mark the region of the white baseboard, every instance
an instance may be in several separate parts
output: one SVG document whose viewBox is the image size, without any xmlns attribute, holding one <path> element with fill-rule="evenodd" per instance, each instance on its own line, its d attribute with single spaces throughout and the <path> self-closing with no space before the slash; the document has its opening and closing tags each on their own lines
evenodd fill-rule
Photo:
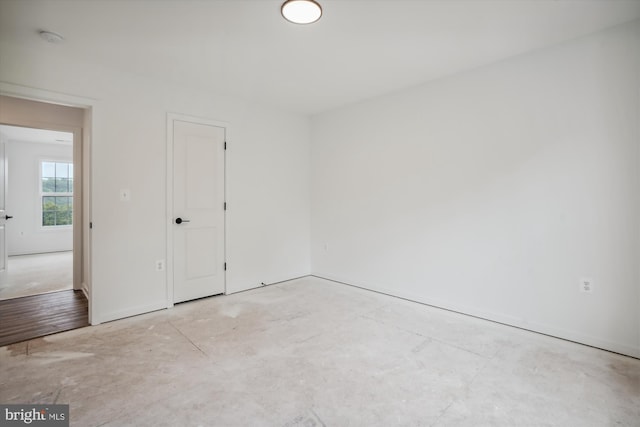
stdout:
<svg viewBox="0 0 640 427">
<path fill-rule="evenodd" d="M 126 308 L 126 309 L 103 313 L 96 316 L 97 320 L 95 324 L 103 323 L 152 312 L 165 309 L 167 305 L 166 300 L 162 300 L 149 304 L 133 307 Z"/>
<path fill-rule="evenodd" d="M 53 254 L 60 253 L 71 252 L 74 250 L 65 248 L 63 249 L 53 249 L 44 251 L 40 250 L 24 251 L 22 251 L 18 253 L 8 253 L 8 257 L 20 256 L 35 255 L 40 255 Z"/>
<path fill-rule="evenodd" d="M 273 278 L 268 278 L 268 281 L 265 282 L 265 285 L 258 284 L 254 285 L 250 285 L 246 288 L 244 287 L 234 290 L 227 290 L 224 295 L 229 295 L 237 293 L 251 290 L 261 288 L 261 287 L 273 285 L 298 279 L 311 276 L 311 274 L 307 273 L 303 273 L 303 274 L 291 276 L 290 275 L 286 276 L 279 277 Z"/>
<path fill-rule="evenodd" d="M 84 281 L 81 285 L 81 289 L 83 292 L 88 301 L 90 301 L 90 295 L 88 286 Z"/>
</svg>

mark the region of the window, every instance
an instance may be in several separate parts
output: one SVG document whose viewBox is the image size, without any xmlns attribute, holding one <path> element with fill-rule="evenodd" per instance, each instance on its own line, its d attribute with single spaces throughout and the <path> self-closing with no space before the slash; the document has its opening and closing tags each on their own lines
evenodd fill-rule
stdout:
<svg viewBox="0 0 640 427">
<path fill-rule="evenodd" d="M 41 164 L 41 192 L 42 214 L 42 227 L 67 226 L 72 225 L 73 201 L 73 163 L 61 162 L 43 161 Z"/>
</svg>

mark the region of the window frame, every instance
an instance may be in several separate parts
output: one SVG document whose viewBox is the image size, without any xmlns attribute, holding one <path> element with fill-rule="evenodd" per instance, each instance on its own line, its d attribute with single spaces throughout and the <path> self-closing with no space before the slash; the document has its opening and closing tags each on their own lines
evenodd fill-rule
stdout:
<svg viewBox="0 0 640 427">
<path fill-rule="evenodd" d="M 43 163 L 50 163 L 59 164 L 64 163 L 69 165 L 73 165 L 73 159 L 65 158 L 48 158 L 39 158 L 37 163 L 38 171 L 37 193 L 38 195 L 38 218 L 37 218 L 39 229 L 42 231 L 51 231 L 72 229 L 74 220 L 73 213 L 75 209 L 75 199 L 74 195 L 75 187 L 75 181 L 74 177 L 75 173 L 75 166 L 73 172 L 69 178 L 73 181 L 73 187 L 74 191 L 70 192 L 43 192 Z M 44 212 L 43 205 L 43 197 L 71 197 L 72 204 L 71 217 L 71 224 L 55 225 L 44 225 L 44 220 L 43 216 Z"/>
</svg>

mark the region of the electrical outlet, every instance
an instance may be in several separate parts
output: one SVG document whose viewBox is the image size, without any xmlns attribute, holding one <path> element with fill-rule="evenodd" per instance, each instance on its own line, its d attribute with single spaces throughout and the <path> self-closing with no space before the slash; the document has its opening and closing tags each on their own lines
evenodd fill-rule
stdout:
<svg viewBox="0 0 640 427">
<path fill-rule="evenodd" d="M 156 271 L 164 271 L 165 269 L 165 260 L 157 260 L 155 263 Z"/>
<path fill-rule="evenodd" d="M 579 287 L 581 292 L 586 293 L 592 293 L 594 289 L 594 283 L 592 279 L 590 278 L 583 278 L 581 279 L 580 280 L 580 285 Z"/>
</svg>

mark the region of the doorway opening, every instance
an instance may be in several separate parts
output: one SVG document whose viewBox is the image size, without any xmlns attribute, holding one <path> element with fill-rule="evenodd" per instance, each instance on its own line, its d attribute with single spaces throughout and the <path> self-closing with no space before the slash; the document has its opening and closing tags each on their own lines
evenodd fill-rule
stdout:
<svg viewBox="0 0 640 427">
<path fill-rule="evenodd" d="M 73 133 L 5 125 L 0 125 L 0 137 L 3 141 L 6 167 L 5 197 L 6 225 L 5 231 L 7 262 L 6 269 L 0 288 L 0 300 L 73 289 L 73 165 Z"/>
<path fill-rule="evenodd" d="M 89 110 L 5 96 L 0 97 L 0 216 L 0 346 L 88 325 L 91 303 L 88 249 L 89 237 L 85 230 L 88 224 L 88 156 L 83 147 L 84 132 L 90 124 Z"/>
</svg>

